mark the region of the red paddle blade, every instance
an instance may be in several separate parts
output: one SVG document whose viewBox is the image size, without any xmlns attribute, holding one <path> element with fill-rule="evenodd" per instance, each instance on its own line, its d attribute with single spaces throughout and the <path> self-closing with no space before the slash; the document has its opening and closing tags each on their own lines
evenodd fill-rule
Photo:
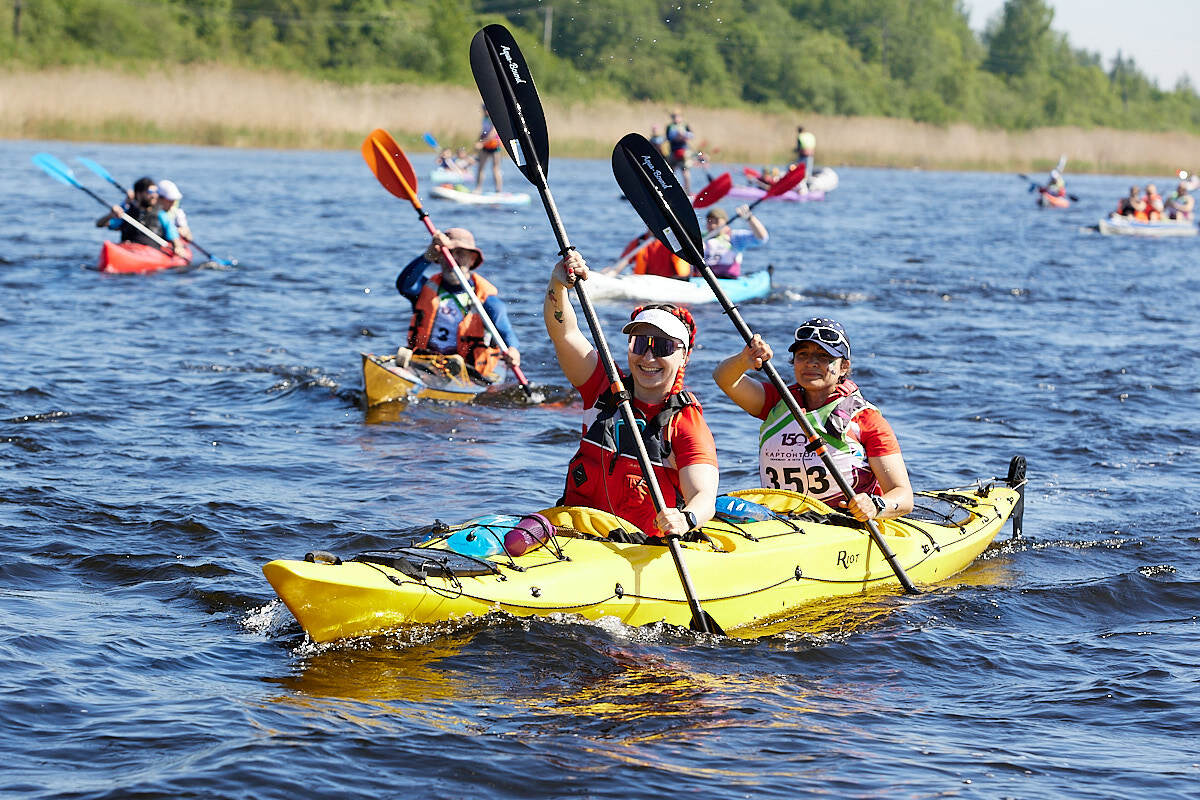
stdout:
<svg viewBox="0 0 1200 800">
<path fill-rule="evenodd" d="M 773 197 L 788 191 L 796 186 L 805 178 L 806 172 L 806 165 L 802 162 L 798 164 L 768 188 L 763 198 Z"/>
<path fill-rule="evenodd" d="M 727 195 L 732 188 L 732 179 L 730 173 L 724 172 L 697 193 L 692 203 L 693 207 L 697 209 L 708 207 L 719 201 Z"/>
<path fill-rule="evenodd" d="M 418 206 L 417 191 L 418 183 L 412 167 L 402 150 L 389 133 L 382 129 L 376 129 L 363 141 L 362 152 L 365 161 L 378 180 L 389 192 Z"/>
<path fill-rule="evenodd" d="M 757 170 L 750 167 L 743 167 L 743 174 L 747 177 L 753 179 L 758 179 L 762 177 L 762 174 Z"/>
</svg>

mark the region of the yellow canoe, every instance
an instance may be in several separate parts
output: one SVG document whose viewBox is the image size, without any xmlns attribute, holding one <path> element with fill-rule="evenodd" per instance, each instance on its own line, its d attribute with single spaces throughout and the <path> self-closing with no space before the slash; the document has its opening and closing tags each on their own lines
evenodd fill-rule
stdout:
<svg viewBox="0 0 1200 800">
<path fill-rule="evenodd" d="M 499 610 L 520 616 L 572 613 L 594 620 L 609 615 L 633 626 L 661 622 L 687 627 L 692 616 L 667 547 L 619 543 L 606 538 L 613 529 L 634 530 L 630 523 L 610 514 L 580 507 L 555 507 L 541 512 L 556 528 L 556 536 L 545 545 L 514 558 L 503 552 L 480 560 L 449 551 L 446 540 L 457 528 L 448 528 L 421 545 L 365 554 L 344 562 L 326 553 L 309 553 L 304 560 L 275 560 L 263 566 L 264 575 L 303 628 L 317 642 L 380 633 L 411 625 L 435 623 Z M 817 601 L 900 585 L 892 570 L 861 524 L 806 496 L 783 490 L 753 489 L 730 494 L 766 506 L 778 516 L 769 520 L 741 523 L 716 518 L 701 529 L 712 540 L 681 543 L 681 550 L 702 608 L 731 636 L 755 636 L 755 630 Z M 1022 481 L 997 482 L 980 488 L 917 494 L 917 509 L 911 516 L 881 523 L 882 532 L 911 581 L 928 584 L 944 580 L 964 569 L 990 544 L 1011 515 L 1018 532 L 1022 507 Z"/>
<path fill-rule="evenodd" d="M 390 402 L 405 401 L 413 399 L 429 399 L 447 402 L 470 402 L 493 384 L 472 375 L 460 356 L 413 354 L 402 349 L 403 358 L 398 360 L 397 355 L 379 355 L 362 353 L 364 391 L 368 407 Z"/>
</svg>

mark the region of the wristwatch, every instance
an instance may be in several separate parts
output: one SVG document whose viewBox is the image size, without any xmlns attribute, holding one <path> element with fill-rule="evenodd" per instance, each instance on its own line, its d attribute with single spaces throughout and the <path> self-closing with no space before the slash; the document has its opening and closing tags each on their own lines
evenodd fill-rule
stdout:
<svg viewBox="0 0 1200 800">
<path fill-rule="evenodd" d="M 887 509 L 888 505 L 881 495 L 871 495 L 871 499 L 877 510 L 877 513 L 881 513 Z"/>
<path fill-rule="evenodd" d="M 696 530 L 699 526 L 697 518 L 695 514 L 689 510 L 683 510 L 682 513 L 688 525 L 688 531 Z"/>
</svg>

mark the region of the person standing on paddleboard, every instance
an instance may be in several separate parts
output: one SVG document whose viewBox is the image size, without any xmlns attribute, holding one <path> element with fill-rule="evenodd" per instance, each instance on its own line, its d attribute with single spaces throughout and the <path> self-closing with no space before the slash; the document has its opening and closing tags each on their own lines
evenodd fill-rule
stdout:
<svg viewBox="0 0 1200 800">
<path fill-rule="evenodd" d="M 908 474 L 895 434 L 878 409 L 865 400 L 851 377 L 851 348 L 843 326 L 833 319 L 814 317 L 797 328 L 790 349 L 796 382 L 788 388 L 832 454 L 833 460 L 856 493 L 848 504 L 820 457 L 809 446 L 808 439 L 773 385 L 745 376 L 750 369 L 759 369 L 774 353 L 768 344 L 757 334 L 741 352 L 722 361 L 712 374 L 719 387 L 744 410 L 761 420 L 759 457 L 760 479 L 762 486 L 797 491 L 833 505 L 845 507 L 859 521 L 900 517 L 912 511 L 914 499 Z"/>
<path fill-rule="evenodd" d="M 581 443 L 569 465 L 562 504 L 584 506 L 612 513 L 632 523 L 654 543 L 663 543 L 665 536 L 681 536 L 707 522 L 714 516 L 719 474 L 714 440 L 696 398 L 682 387 L 686 365 L 695 343 L 695 324 L 688 310 L 664 303 L 637 308 L 621 332 L 628 334 L 627 361 L 631 401 L 666 507 L 658 513 L 638 461 L 635 440 L 626 428 L 598 351 L 581 331 L 567 288 L 588 277 L 586 262 L 574 249 L 554 267 L 544 302 L 544 321 L 562 371 L 583 397 L 585 413 Z M 626 541 L 642 541 L 636 535 Z"/>
<path fill-rule="evenodd" d="M 484 168 L 489 161 L 492 166 L 492 174 L 496 193 L 502 193 L 502 175 L 499 157 L 502 144 L 499 134 L 493 123 L 485 106 L 483 106 L 483 114 L 480 137 L 475 145 L 479 152 L 476 168 L 476 183 L 473 191 L 479 194 L 482 190 Z"/>
<path fill-rule="evenodd" d="M 684 122 L 680 111 L 676 110 L 671 115 L 671 120 L 666 129 L 665 136 L 667 148 L 667 161 L 672 170 L 681 174 L 682 184 L 686 193 L 690 194 L 690 179 L 691 143 L 694 138 L 694 134 L 688 124 Z"/>
<path fill-rule="evenodd" d="M 409 329 L 408 348 L 416 352 L 434 352 L 448 355 L 457 354 L 463 357 L 465 363 L 485 378 L 495 379 L 499 359 L 514 367 L 520 367 L 520 357 L 516 335 L 508 318 L 506 307 L 495 286 L 476 272 L 484 257 L 470 231 L 456 227 L 436 232 L 429 247 L 401 271 L 396 282 L 397 290 L 413 304 L 413 314 Z M 455 261 L 466 273 L 473 291 L 509 348 L 506 354 L 491 345 L 491 339 L 482 320 L 441 252 L 443 246 L 450 250 Z M 426 279 L 425 273 L 430 266 L 437 266 L 440 272 Z"/>
</svg>

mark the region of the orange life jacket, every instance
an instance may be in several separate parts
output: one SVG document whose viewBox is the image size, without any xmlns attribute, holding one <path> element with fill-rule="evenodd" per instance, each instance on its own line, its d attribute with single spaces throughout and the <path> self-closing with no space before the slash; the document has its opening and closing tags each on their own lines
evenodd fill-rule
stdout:
<svg viewBox="0 0 1200 800">
<path fill-rule="evenodd" d="M 691 265 L 673 254 L 660 241 L 655 240 L 636 254 L 633 269 L 634 274 L 656 275 L 673 278 L 690 278 L 692 270 Z"/>
<path fill-rule="evenodd" d="M 463 318 L 457 328 L 456 352 L 481 375 L 490 376 L 495 373 L 499 362 L 499 349 L 486 344 L 488 336 L 482 318 L 472 304 L 465 306 Z M 428 279 L 422 287 L 414 305 L 414 311 L 409 330 L 408 347 L 416 351 L 428 348 L 429 341 L 435 322 L 440 301 L 439 294 L 442 276 L 438 274 Z M 472 273 L 468 277 L 481 304 L 488 298 L 498 294 L 496 287 L 480 275 Z"/>
</svg>

